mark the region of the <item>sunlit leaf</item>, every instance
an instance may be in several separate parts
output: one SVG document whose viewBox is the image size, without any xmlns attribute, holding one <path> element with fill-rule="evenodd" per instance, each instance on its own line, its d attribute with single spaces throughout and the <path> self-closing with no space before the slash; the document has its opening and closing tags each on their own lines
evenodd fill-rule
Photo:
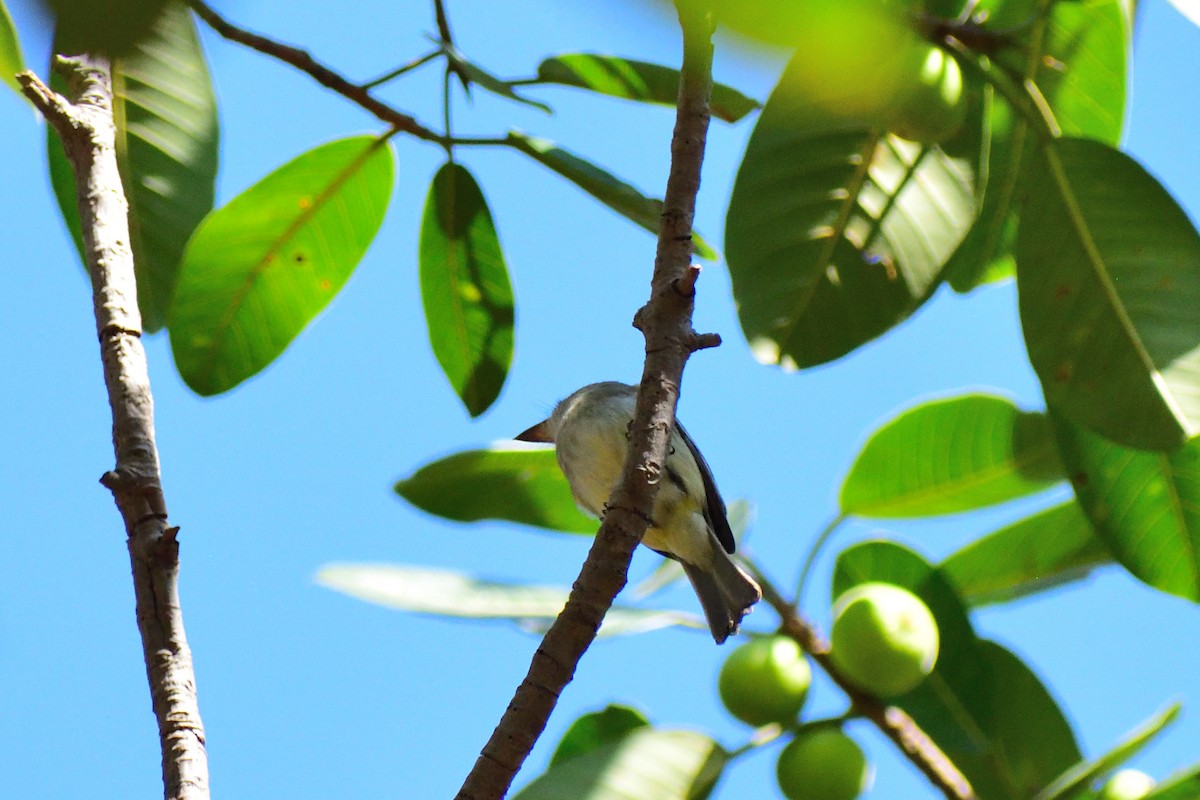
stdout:
<svg viewBox="0 0 1200 800">
<path fill-rule="evenodd" d="M 1200 438 L 1170 453 L 1141 451 L 1116 445 L 1065 420 L 1058 420 L 1057 428 L 1063 459 L 1080 503 L 1099 536 L 1117 560 L 1138 578 L 1157 589 L 1200 602 Z"/>
<path fill-rule="evenodd" d="M 619 740 L 554 765 L 514 795 L 512 800 L 626 800 L 702 800 L 708 796 L 721 774 L 729 756 L 718 744 L 706 735 L 692 731 L 644 728 L 632 732 Z"/>
<path fill-rule="evenodd" d="M 469 522 L 488 519 L 506 520 L 553 530 L 593 535 L 599 527 L 598 521 L 582 513 L 574 502 L 569 485 L 557 462 L 554 449 L 507 442 L 497 444 L 488 449 L 459 452 L 423 466 L 410 476 L 396 483 L 395 491 L 409 502 L 430 513 L 457 521 Z"/>
<path fill-rule="evenodd" d="M 549 766 L 553 767 L 568 759 L 597 749 L 602 746 L 618 741 L 633 731 L 650 725 L 649 720 L 640 711 L 626 706 L 612 704 L 600 711 L 586 714 L 575 720 L 564 734 L 550 760 Z"/>
<path fill-rule="evenodd" d="M 11 18 L 4 3 L 0 1 L 0 79 L 23 97 L 20 86 L 14 76 L 25 68 L 16 31 Z"/>
<path fill-rule="evenodd" d="M 726 253 L 742 327 L 758 361 L 792 367 L 819 365 L 841 356 L 890 329 L 928 299 L 938 284 L 943 266 L 975 220 L 975 163 L 969 158 L 952 158 L 940 149 L 923 146 L 848 123 L 838 123 L 808 106 L 791 87 L 794 79 L 786 72 L 761 113 L 739 170 L 726 221 Z"/>
<path fill-rule="evenodd" d="M 1200 25 L 1200 0 L 1169 0 L 1178 12 L 1194 24 Z"/>
<path fill-rule="evenodd" d="M 507 139 L 510 145 L 573 183 L 613 210 L 654 234 L 658 234 L 663 201 L 645 196 L 633 186 L 592 163 L 560 147 L 551 141 L 511 130 Z M 716 260 L 719 255 L 693 231 L 693 249 L 698 257 L 709 260 Z"/>
<path fill-rule="evenodd" d="M 179 373 L 194 391 L 210 396 L 230 389 L 270 364 L 341 289 L 366 251 L 383 220 L 392 189 L 394 168 L 391 151 L 385 140 L 362 135 L 329 143 L 299 156 L 206 217 L 187 246 L 169 319 L 171 343 Z"/>
<path fill-rule="evenodd" d="M 323 567 L 315 578 L 319 584 L 359 599 L 391 608 L 430 615 L 464 618 L 503 620 L 537 629 L 553 620 L 562 610 L 571 591 L 566 587 L 530 585 L 519 583 L 480 580 L 460 572 L 413 566 L 384 564 L 334 564 Z M 599 635 L 610 636 L 647 632 L 675 626 L 698 628 L 707 627 L 697 616 L 681 612 L 613 606 L 605 617 Z"/>
<path fill-rule="evenodd" d="M 116 128 L 117 157 L 129 207 L 130 246 L 133 251 L 143 329 L 149 333 L 164 326 L 175 289 L 185 245 L 199 223 L 212 208 L 218 161 L 218 125 L 216 101 L 207 65 L 192 17 L 183 3 L 167 2 L 146 36 L 138 40 L 131 51 L 112 60 L 113 111 Z M 58 137 L 51 132 L 48 139 L 48 160 L 52 185 L 68 228 L 82 256 L 82 234 L 78 213 L 74 177 Z M 50 85 L 61 93 L 65 88 L 65 79 L 53 70 Z M 70 42 L 55 40 L 55 52 L 76 52 Z"/>
<path fill-rule="evenodd" d="M 492 218 L 480 188 L 465 167 L 449 161 L 436 173 L 426 198 L 419 244 L 419 258 L 422 299 L 432 348 L 442 369 L 472 417 L 482 414 L 498 398 L 511 364 L 513 352 L 514 300 L 507 268 Z"/>
<path fill-rule="evenodd" d="M 1047 146 L 1039 167 L 1044 176 L 1022 217 L 1018 243 L 1018 279 L 1021 319 L 1030 359 L 1042 383 L 1047 403 L 1072 419 L 1120 444 L 1147 449 L 1172 449 L 1200 431 L 1200 235 L 1165 189 L 1131 158 L 1101 144 L 1083 139 L 1064 139 Z"/>
<path fill-rule="evenodd" d="M 620 98 L 644 102 L 675 105 L 677 100 L 680 72 L 676 69 L 655 64 L 612 56 L 584 53 L 560 55 L 543 60 L 537 70 L 538 82 L 568 85 Z M 736 122 L 760 106 L 756 101 L 727 86 L 718 83 L 713 86 L 711 108 L 712 115 L 728 122 Z"/>
<path fill-rule="evenodd" d="M 843 483 L 839 499 L 843 513 L 871 517 L 917 517 L 966 511 L 1009 500 L 1046 488 L 1063 477 L 1052 432 L 1046 415 L 1020 411 L 1006 398 L 975 394 L 928 402 L 901 414 L 873 433 L 857 457 Z"/>
<path fill-rule="evenodd" d="M 1086 789 L 1090 783 L 1102 777 L 1118 767 L 1141 750 L 1176 720 L 1181 710 L 1181 705 L 1176 703 L 1159 712 L 1142 723 L 1113 748 L 1098 758 L 1080 762 L 1072 766 L 1034 796 L 1034 800 L 1068 800 Z"/>
<path fill-rule="evenodd" d="M 1148 795 L 1142 800 L 1200 800 L 1200 764 L 1169 777 L 1163 781 Z"/>
<path fill-rule="evenodd" d="M 1096 567 L 1112 563 L 1112 555 L 1096 534 L 1077 502 L 1071 500 L 1018 521 L 975 541 L 948 557 L 938 568 L 950 580 L 964 602 L 973 607 L 1009 601 L 1054 588 L 1085 577 Z"/>
</svg>

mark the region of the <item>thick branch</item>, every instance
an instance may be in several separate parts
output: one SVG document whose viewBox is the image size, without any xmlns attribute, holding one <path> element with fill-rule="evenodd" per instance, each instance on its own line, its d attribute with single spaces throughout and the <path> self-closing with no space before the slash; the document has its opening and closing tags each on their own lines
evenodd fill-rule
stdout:
<svg viewBox="0 0 1200 800">
<path fill-rule="evenodd" d="M 396 109 L 372 96 L 368 88 L 375 82 L 364 85 L 354 84 L 316 60 L 304 50 L 272 40 L 234 25 L 223 18 L 201 0 L 185 0 L 188 6 L 207 24 L 221 36 L 284 62 L 307 74 L 319 83 L 353 102 L 393 128 L 423 140 L 444 144 L 444 137 L 419 123 L 415 118 Z"/>
<path fill-rule="evenodd" d="M 56 65 L 69 79 L 70 99 L 58 96 L 29 71 L 17 75 L 23 90 L 57 132 L 75 172 L 86 257 L 93 287 L 93 306 L 112 418 L 116 467 L 100 479 L 112 492 L 125 524 L 134 582 L 136 614 L 160 737 L 165 795 L 168 800 L 205 800 L 209 795 L 204 731 L 198 709 L 191 655 L 185 636 L 178 593 L 178 529 L 169 526 L 160 477 L 153 418 L 153 403 L 143 346 L 125 198 L 116 160 L 111 81 L 107 62 L 92 56 L 59 59 Z"/>
<path fill-rule="evenodd" d="M 763 597 L 781 616 L 781 632 L 795 640 L 847 694 L 856 708 L 894 742 L 909 760 L 950 800 L 977 800 L 973 788 L 953 763 L 905 711 L 897 707 L 884 704 L 879 699 L 856 688 L 836 669 L 829 656 L 829 646 L 812 624 L 800 616 L 764 576 L 756 571 L 755 575 L 763 591 Z"/>
<path fill-rule="evenodd" d="M 680 292 L 675 286 L 695 284 L 688 271 L 692 250 L 691 229 L 709 119 L 709 97 L 711 93 L 711 22 L 680 10 L 684 36 L 684 56 L 670 173 L 667 185 L 649 302 L 638 313 L 634 321 L 646 336 L 646 357 L 630 439 L 630 455 L 620 484 L 612 496 L 605 518 L 562 613 L 551 626 L 534 656 L 528 672 L 457 796 L 461 800 L 482 800 L 502 797 L 542 732 L 555 705 L 618 592 L 624 587 L 632 554 L 644 535 L 667 454 L 683 367 L 690 353 L 702 344 L 712 345 L 712 337 L 698 337 L 691 327 L 692 291 Z"/>
</svg>

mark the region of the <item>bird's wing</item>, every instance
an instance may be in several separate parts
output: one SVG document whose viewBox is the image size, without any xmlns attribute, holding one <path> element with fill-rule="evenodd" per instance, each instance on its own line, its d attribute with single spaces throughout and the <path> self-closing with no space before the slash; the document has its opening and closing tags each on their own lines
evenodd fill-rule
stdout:
<svg viewBox="0 0 1200 800">
<path fill-rule="evenodd" d="M 720 543 L 727 553 L 733 553 L 737 545 L 727 519 L 726 506 L 718 490 L 710 468 L 693 441 L 681 424 L 677 422 L 676 429 L 691 453 L 700 472 L 706 498 L 705 517 Z"/>
</svg>

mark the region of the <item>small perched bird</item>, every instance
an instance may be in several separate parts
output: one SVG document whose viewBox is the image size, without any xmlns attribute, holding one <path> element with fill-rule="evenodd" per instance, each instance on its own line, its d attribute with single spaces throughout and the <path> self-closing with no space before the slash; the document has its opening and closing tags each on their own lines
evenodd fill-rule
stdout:
<svg viewBox="0 0 1200 800">
<path fill-rule="evenodd" d="M 725 506 L 706 461 L 681 425 L 675 423 L 664 471 L 666 480 L 659 489 L 643 541 L 651 549 L 680 563 L 696 592 L 716 643 L 720 644 L 737 631 L 743 617 L 761 597 L 760 587 L 729 558 L 735 549 L 735 541 L 727 519 Z M 518 435 L 517 440 L 556 443 L 558 462 L 570 485 L 575 501 L 585 511 L 601 518 L 622 474 L 628 450 L 628 430 L 633 420 L 637 388 L 620 382 L 600 382 L 583 387 L 558 404 L 549 418 Z"/>
</svg>

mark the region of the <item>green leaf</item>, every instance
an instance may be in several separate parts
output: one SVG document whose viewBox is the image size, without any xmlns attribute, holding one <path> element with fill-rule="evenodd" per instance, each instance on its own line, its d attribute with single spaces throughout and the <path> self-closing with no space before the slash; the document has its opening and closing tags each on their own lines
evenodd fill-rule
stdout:
<svg viewBox="0 0 1200 800">
<path fill-rule="evenodd" d="M 701 800 L 710 794 L 730 756 L 708 736 L 692 731 L 646 728 L 634 731 L 617 741 L 552 766 L 514 795 L 513 800 L 632 800 Z"/>
<path fill-rule="evenodd" d="M 1101 778 L 1135 755 L 1177 718 L 1181 708 L 1180 703 L 1175 703 L 1145 721 L 1108 752 L 1098 758 L 1074 764 L 1034 796 L 1034 800 L 1066 800 L 1087 789 L 1089 784 Z"/>
<path fill-rule="evenodd" d="M 506 520 L 553 530 L 592 535 L 597 531 L 599 523 L 579 510 L 574 501 L 569 484 L 559 468 L 554 448 L 530 447 L 516 442 L 497 444 L 488 449 L 459 452 L 421 467 L 414 474 L 396 483 L 395 491 L 409 502 L 430 513 L 457 521 L 468 522 L 489 519 Z"/>
<path fill-rule="evenodd" d="M 973 394 L 929 402 L 901 414 L 873 433 L 853 464 L 841 487 L 840 504 L 843 513 L 871 517 L 918 517 L 961 512 L 996 504 L 1041 490 L 1063 478 L 1051 427 L 1045 415 L 1020 411 L 1007 399 L 989 395 Z"/>
<path fill-rule="evenodd" d="M 15 74 L 25 69 L 18 38 L 10 15 L 4 3 L 0 1 L 0 79 L 16 92 L 24 99 L 20 86 L 16 80 Z"/>
<path fill-rule="evenodd" d="M 917 554 L 892 542 L 872 541 L 850 547 L 837 557 L 833 579 L 833 597 L 867 580 L 889 582 L 911 590 L 929 606 L 938 624 L 942 648 L 933 673 L 917 689 L 891 701 L 908 712 L 962 771 L 980 797 L 998 800 L 1025 800 L 1081 757 L 1070 727 L 1040 682 L 1016 657 L 994 643 L 976 638 L 962 605 L 946 577 Z"/>
<path fill-rule="evenodd" d="M 544 59 L 537 69 L 537 82 L 572 86 L 623 99 L 674 106 L 677 101 L 680 72 L 676 69 L 655 64 L 612 56 L 584 53 L 572 53 Z M 736 122 L 760 106 L 758 102 L 728 86 L 717 83 L 713 87 L 710 110 L 714 116 L 727 122 Z"/>
<path fill-rule="evenodd" d="M 991 697 L 977 689 L 988 680 L 987 667 L 965 609 L 947 579 L 921 556 L 910 549 L 886 540 L 873 540 L 855 544 L 840 553 L 834 566 L 831 597 L 833 601 L 855 585 L 872 581 L 890 583 L 907 589 L 923 600 L 933 614 L 939 629 L 940 653 L 933 673 L 915 689 L 893 702 L 909 712 L 922 728 L 944 748 L 951 747 L 957 751 L 970 752 L 986 748 Z"/>
<path fill-rule="evenodd" d="M 610 704 L 603 710 L 586 714 L 575 720 L 564 735 L 550 759 L 549 767 L 555 767 L 567 759 L 593 751 L 600 747 L 620 740 L 633 731 L 650 725 L 646 716 L 637 710 L 626 706 Z"/>
<path fill-rule="evenodd" d="M 188 385 L 201 396 L 225 392 L 269 365 L 343 287 L 381 225 L 391 193 L 395 165 L 386 139 L 362 136 L 333 141 L 300 155 L 204 218 L 187 246 L 169 319 L 170 337 L 177 368 Z"/>
<path fill-rule="evenodd" d="M 365 601 L 396 609 L 425 614 L 463 618 L 504 620 L 535 628 L 541 623 L 550 623 L 562 610 L 571 591 L 566 587 L 529 585 L 517 583 L 479 580 L 460 572 L 413 566 L 381 564 L 334 564 L 323 567 L 316 576 L 316 582 L 326 587 Z M 675 626 L 698 628 L 706 627 L 698 617 L 683 612 L 613 606 L 607 614 L 600 630 L 600 636 L 630 635 Z"/>
<path fill-rule="evenodd" d="M 516 131 L 510 131 L 507 138 L 509 145 L 540 163 L 573 183 L 613 210 L 654 234 L 658 233 L 663 201 L 645 196 L 636 188 L 592 163 L 581 158 L 548 140 L 530 136 Z M 693 249 L 698 257 L 714 261 L 719 255 L 693 231 Z"/>
<path fill-rule="evenodd" d="M 890 329 L 923 303 L 937 287 L 943 267 L 975 220 L 975 168 L 969 158 L 952 158 L 944 152 L 846 123 L 833 122 L 808 106 L 789 87 L 797 80 L 786 71 L 763 109 L 740 166 L 726 221 L 726 253 L 742 327 L 757 360 L 790 368 L 814 366 L 836 359 Z"/>
<path fill-rule="evenodd" d="M 1105 542 L 1114 557 L 1136 577 L 1159 590 L 1200 602 L 1200 438 L 1171 453 L 1141 451 L 1119 446 L 1062 419 L 1058 419 L 1056 427 L 1063 459 L 1081 505 L 1101 539 Z"/>
<path fill-rule="evenodd" d="M 479 416 L 493 404 L 503 386 L 513 356 L 514 299 L 507 268 L 492 218 L 480 188 L 466 168 L 450 161 L 438 170 L 430 187 L 423 214 L 419 246 L 421 292 L 432 349 L 447 378 L 472 417 Z"/>
<path fill-rule="evenodd" d="M 1086 139 L 1063 139 L 1046 146 L 1039 168 L 1044 176 L 1023 213 L 1018 242 L 1018 279 L 1021 318 L 1030 359 L 1041 381 L 1048 405 L 1117 443 L 1147 449 L 1172 449 L 1200 430 L 1200 237 L 1183 211 L 1157 181 L 1128 156 Z"/>
<path fill-rule="evenodd" d="M 1112 563 L 1112 555 L 1095 533 L 1077 502 L 1073 500 L 1039 512 L 1000 529 L 970 544 L 948 557 L 939 568 L 950 580 L 964 602 L 973 607 L 1010 601 L 1038 592 L 1042 592 L 1085 577 L 1098 566 Z"/>
<path fill-rule="evenodd" d="M 1200 800 L 1200 765 L 1196 765 L 1174 775 L 1162 782 L 1148 795 L 1142 800 Z"/>
<path fill-rule="evenodd" d="M 633 597 L 640 599 L 647 597 L 665 588 L 669 585 L 685 577 L 684 571 L 679 562 L 674 559 L 664 557 L 658 567 L 645 579 L 633 588 Z M 753 506 L 743 498 L 730 502 L 727 508 L 727 518 L 736 543 L 740 546 L 753 515 Z"/>
<path fill-rule="evenodd" d="M 467 60 L 463 54 L 453 47 L 443 45 L 446 56 L 454 67 L 472 84 L 478 85 L 489 92 L 523 104 L 528 105 L 548 113 L 552 113 L 550 106 L 538 101 L 527 98 L 515 92 L 511 83 L 498 78 L 477 65 Z"/>
<path fill-rule="evenodd" d="M 113 96 L 117 157 L 129 206 L 130 247 L 133 251 L 143 329 L 151 333 L 163 327 L 175 289 L 184 248 L 196 227 L 212 208 L 218 161 L 218 126 L 216 101 L 203 52 L 190 11 L 180 2 L 166 3 L 146 37 L 140 39 L 129 53 L 115 58 L 112 65 Z M 83 247 L 73 174 L 57 135 L 48 133 L 48 157 L 51 180 L 66 224 L 82 257 Z M 65 80 L 52 70 L 51 84 L 58 92 L 65 90 Z M 54 52 L 73 52 L 72 43 L 56 39 Z"/>
</svg>

